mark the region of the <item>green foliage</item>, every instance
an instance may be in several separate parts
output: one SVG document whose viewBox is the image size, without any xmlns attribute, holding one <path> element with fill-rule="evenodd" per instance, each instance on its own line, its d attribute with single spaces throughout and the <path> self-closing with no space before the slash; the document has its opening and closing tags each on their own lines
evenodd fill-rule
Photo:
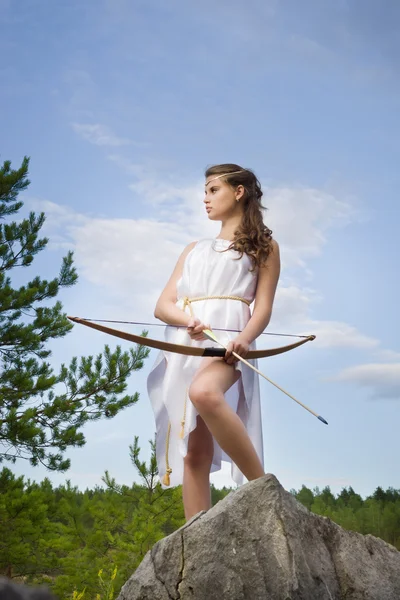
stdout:
<svg viewBox="0 0 400 600">
<path fill-rule="evenodd" d="M 47 479 L 39 485 L 23 481 L 23 477 L 15 478 L 9 469 L 4 469 L 0 474 L 0 564 L 4 573 L 11 578 L 17 573 L 24 576 L 34 575 L 38 569 L 43 572 L 53 566 L 54 555 L 48 541 L 57 536 L 59 532 L 59 526 L 51 521 L 51 514 L 54 509 L 51 486 Z"/>
<path fill-rule="evenodd" d="M 314 499 L 313 493 L 310 489 L 303 485 L 301 489 L 296 495 L 298 501 L 299 501 L 310 510 L 312 506 Z"/>
<path fill-rule="evenodd" d="M 81 447 L 85 442 L 82 430 L 85 423 L 105 417 L 110 419 L 126 407 L 138 401 L 138 394 L 125 394 L 129 375 L 142 367 L 150 351 L 143 345 L 124 353 L 119 346 L 113 353 L 107 345 L 102 353 L 95 357 L 74 358 L 69 366 L 63 365 L 57 376 L 47 361 L 51 354 L 48 344 L 51 340 L 64 337 L 73 327 L 62 310 L 61 302 L 54 300 L 62 288 L 73 286 L 77 280 L 71 251 L 63 259 L 58 276 L 48 281 L 36 276 L 22 286 L 13 287 L 11 275 L 30 266 L 37 254 L 46 248 L 48 240 L 39 236 L 46 217 L 43 212 L 38 215 L 32 212 L 19 222 L 8 220 L 24 206 L 17 197 L 29 184 L 27 177 L 29 160 L 25 157 L 19 170 L 12 170 L 10 162 L 6 161 L 0 169 L 0 462 L 7 460 L 13 462 L 18 458 L 28 459 L 33 466 L 41 463 L 50 469 L 63 471 L 69 468 L 70 461 L 63 457 L 67 447 Z"/>
<path fill-rule="evenodd" d="M 364 534 L 371 534 L 383 539 L 400 550 L 400 490 L 389 488 L 385 491 L 378 486 L 373 495 L 363 500 L 360 495 L 355 492 L 352 487 L 345 488 L 335 497 L 328 486 L 321 491 L 318 487 L 312 490 L 303 485 L 300 491 L 292 490 L 293 495 L 305 506 L 314 513 L 328 517 L 336 523 L 347 529 Z"/>
<path fill-rule="evenodd" d="M 39 485 L 14 476 L 7 468 L 0 473 L 0 573 L 22 578 L 31 583 L 47 583 L 61 600 L 82 595 L 83 600 L 110 599 L 116 594 L 141 561 L 149 549 L 158 541 L 184 524 L 184 517 L 180 488 L 162 489 L 158 481 L 154 442 L 151 442 L 151 457 L 148 465 L 140 459 L 140 449 L 136 437 L 130 449 L 131 460 L 141 480 L 141 484 L 120 485 L 106 472 L 104 476 L 105 487 L 82 492 L 68 482 L 63 486 L 53 489 L 48 479 Z"/>
</svg>

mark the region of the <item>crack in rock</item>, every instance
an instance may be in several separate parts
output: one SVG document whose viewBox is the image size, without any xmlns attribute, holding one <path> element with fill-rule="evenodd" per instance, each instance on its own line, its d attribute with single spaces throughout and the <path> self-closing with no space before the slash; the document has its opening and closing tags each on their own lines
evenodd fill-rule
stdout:
<svg viewBox="0 0 400 600">
<path fill-rule="evenodd" d="M 177 595 L 178 600 L 182 599 L 181 598 L 180 590 L 179 589 L 184 577 L 183 573 L 185 565 L 184 543 L 184 531 L 182 531 L 181 534 L 181 567 L 179 573 L 179 578 L 177 582 L 176 589 L 178 596 Z"/>
<path fill-rule="evenodd" d="M 164 580 L 161 579 L 157 572 L 155 564 L 153 555 L 153 551 L 155 547 L 153 547 L 150 551 L 150 555 L 153 568 L 153 570 L 155 577 L 163 586 L 168 595 L 169 600 L 177 600 L 177 599 L 172 597 L 169 592 Z"/>
</svg>

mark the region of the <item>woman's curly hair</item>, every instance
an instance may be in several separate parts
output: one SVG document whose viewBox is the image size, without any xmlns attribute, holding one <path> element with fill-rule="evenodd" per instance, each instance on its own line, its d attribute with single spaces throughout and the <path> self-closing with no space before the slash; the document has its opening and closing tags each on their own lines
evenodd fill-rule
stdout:
<svg viewBox="0 0 400 600">
<path fill-rule="evenodd" d="M 206 178 L 211 176 L 226 175 L 223 179 L 233 188 L 242 185 L 245 191 L 243 199 L 244 207 L 242 222 L 234 233 L 234 238 L 229 249 L 234 249 L 239 252 L 241 257 L 245 254 L 249 256 L 252 261 L 253 267 L 253 271 L 264 264 L 272 250 L 272 231 L 264 224 L 263 219 L 262 210 L 266 208 L 262 205 L 261 200 L 263 194 L 260 183 L 254 173 L 249 169 L 245 169 L 235 164 L 222 164 L 209 167 L 204 174 Z"/>
</svg>

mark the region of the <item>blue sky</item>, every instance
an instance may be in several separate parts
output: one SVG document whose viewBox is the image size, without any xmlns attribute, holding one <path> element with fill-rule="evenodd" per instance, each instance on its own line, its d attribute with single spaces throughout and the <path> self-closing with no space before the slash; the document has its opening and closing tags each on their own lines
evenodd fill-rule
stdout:
<svg viewBox="0 0 400 600">
<path fill-rule="evenodd" d="M 10 159 L 17 168 L 25 154 L 31 157 L 29 190 L 23 195 L 27 209 L 45 210 L 50 248 L 36 259 L 36 271 L 47 277 L 57 272 L 62 255 L 73 248 L 80 277 L 78 286 L 61 294 L 66 312 L 86 317 L 153 321 L 153 306 L 183 246 L 196 239 L 217 235 L 218 229 L 206 219 L 202 208 L 203 172 L 210 163 L 235 162 L 254 169 L 263 184 L 267 221 L 281 247 L 283 268 L 270 331 L 317 334 L 316 341 L 290 353 L 259 362 L 263 372 L 328 420 L 328 428 L 262 380 L 266 471 L 274 473 L 287 489 L 330 485 L 335 493 L 348 484 L 365 496 L 378 486 L 399 488 L 398 429 L 400 414 L 400 350 L 398 338 L 399 174 L 400 69 L 399 4 L 393 1 L 265 0 L 204 2 L 103 0 L 82 2 L 67 0 L 57 5 L 44 0 L 0 0 L 1 160 Z M 146 457 L 155 426 L 146 394 L 146 378 L 156 353 L 152 353 L 143 370 L 130 379 L 129 390 L 141 392 L 140 402 L 111 421 L 88 425 L 86 448 L 68 452 L 73 464 L 68 474 L 49 474 L 55 484 L 69 479 L 81 488 L 99 483 L 106 468 L 120 482 L 130 483 L 134 477 L 127 447 L 138 434 Z M 53 344 L 54 369 L 76 354 L 96 353 L 113 340 L 77 326 L 68 337 Z M 13 470 L 39 480 L 49 473 L 18 462 Z M 226 471 L 212 479 L 218 485 L 232 481 Z M 283 339 L 261 338 L 260 344 L 280 345 Z M 157 327 L 149 335 L 162 335 Z"/>
</svg>

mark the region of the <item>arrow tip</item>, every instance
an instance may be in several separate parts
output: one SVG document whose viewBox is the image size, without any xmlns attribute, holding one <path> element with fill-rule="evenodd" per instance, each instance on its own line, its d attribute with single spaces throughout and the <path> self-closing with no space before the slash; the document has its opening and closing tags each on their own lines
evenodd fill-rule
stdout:
<svg viewBox="0 0 400 600">
<path fill-rule="evenodd" d="M 324 423 L 324 424 L 328 425 L 328 423 L 322 416 L 318 416 L 318 419 Z"/>
</svg>

